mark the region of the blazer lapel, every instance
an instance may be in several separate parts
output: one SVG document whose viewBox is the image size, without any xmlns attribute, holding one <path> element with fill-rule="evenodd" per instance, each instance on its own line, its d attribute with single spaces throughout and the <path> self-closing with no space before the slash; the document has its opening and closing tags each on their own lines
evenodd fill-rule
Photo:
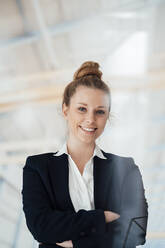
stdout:
<svg viewBox="0 0 165 248">
<path fill-rule="evenodd" d="M 75 210 L 69 193 L 69 173 L 68 160 L 68 156 L 67 154 L 63 154 L 59 156 L 52 156 L 52 158 L 51 162 L 48 167 L 49 175 L 51 182 L 55 199 L 55 205 L 59 208 L 63 210 L 69 209 L 71 210 Z M 109 188 L 111 184 L 112 172 L 113 168 L 111 158 L 104 153 L 104 156 L 108 158 L 106 159 L 102 159 L 96 156 L 94 156 L 94 166 L 93 170 L 94 182 L 94 201 L 95 209 L 105 209 L 107 204 Z"/>
<path fill-rule="evenodd" d="M 69 174 L 68 159 L 68 155 L 64 153 L 65 154 L 63 154 L 59 156 L 52 156 L 52 159 L 50 164 L 49 165 L 49 174 L 52 184 L 52 186 L 55 198 L 55 205 L 62 210 L 66 210 L 70 209 L 71 210 L 75 210 L 72 202 L 70 197 L 69 190 Z"/>
<path fill-rule="evenodd" d="M 96 156 L 94 156 L 94 167 L 93 171 L 94 175 L 94 197 L 95 209 L 105 209 L 107 206 L 107 201 L 109 189 L 111 185 L 111 182 L 113 170 L 112 162 L 110 157 L 106 156 L 106 153 L 103 154 L 108 158 L 106 159 L 102 159 Z"/>
</svg>

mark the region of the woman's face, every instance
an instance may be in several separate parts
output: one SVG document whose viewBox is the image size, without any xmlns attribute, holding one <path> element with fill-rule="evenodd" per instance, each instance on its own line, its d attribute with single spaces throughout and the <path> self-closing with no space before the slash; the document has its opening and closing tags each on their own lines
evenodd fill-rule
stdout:
<svg viewBox="0 0 165 248">
<path fill-rule="evenodd" d="M 109 115 L 109 96 L 103 91 L 98 89 L 94 89 L 84 86 L 80 86 L 76 89 L 76 93 L 72 97 L 70 101 L 70 106 L 68 107 L 63 103 L 63 110 L 64 118 L 68 121 L 69 135 L 70 138 L 75 138 L 82 142 L 88 143 L 93 143 L 100 136 L 104 129 Z"/>
</svg>

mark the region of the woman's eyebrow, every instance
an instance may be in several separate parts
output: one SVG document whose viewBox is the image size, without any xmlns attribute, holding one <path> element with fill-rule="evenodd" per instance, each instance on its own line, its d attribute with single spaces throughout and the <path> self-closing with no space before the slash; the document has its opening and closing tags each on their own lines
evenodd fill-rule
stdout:
<svg viewBox="0 0 165 248">
<path fill-rule="evenodd" d="M 85 103 L 80 102 L 77 104 L 81 104 L 87 106 L 87 104 Z M 104 106 L 96 106 L 99 108 L 107 108 Z"/>
</svg>

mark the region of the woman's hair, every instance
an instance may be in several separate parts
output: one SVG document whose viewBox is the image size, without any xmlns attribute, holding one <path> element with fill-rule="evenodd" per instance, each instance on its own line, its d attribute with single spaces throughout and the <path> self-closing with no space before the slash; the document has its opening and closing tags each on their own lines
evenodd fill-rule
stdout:
<svg viewBox="0 0 165 248">
<path fill-rule="evenodd" d="M 111 94 L 110 89 L 106 83 L 101 79 L 102 77 L 102 73 L 99 69 L 99 64 L 96 62 L 91 61 L 87 61 L 83 63 L 78 70 L 74 73 L 73 80 L 65 87 L 63 95 L 62 106 L 65 102 L 66 106 L 69 106 L 71 97 L 75 94 L 77 87 L 81 86 L 85 86 L 90 88 L 102 90 L 103 91 L 109 95 L 109 112 L 110 114 L 111 104 Z"/>
</svg>

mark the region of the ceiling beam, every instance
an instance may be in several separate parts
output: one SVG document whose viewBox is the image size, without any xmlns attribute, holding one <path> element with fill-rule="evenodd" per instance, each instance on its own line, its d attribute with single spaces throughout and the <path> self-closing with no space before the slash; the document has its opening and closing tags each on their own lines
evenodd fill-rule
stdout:
<svg viewBox="0 0 165 248">
<path fill-rule="evenodd" d="M 23 104 L 35 104 L 39 105 L 54 104 L 59 104 L 61 103 L 64 87 L 50 86 L 51 87 L 44 86 L 46 87 L 33 88 L 27 89 L 29 90 L 17 90 L 19 91 L 9 93 L 1 97 L 0 109 L 0 113 L 5 112 L 11 111 L 22 106 L 23 108 Z M 164 90 L 165 86 L 164 81 L 160 81 L 160 82 L 156 81 L 152 83 L 143 82 L 139 82 L 135 84 L 132 83 L 125 85 L 122 80 L 120 84 L 119 85 L 113 81 L 113 86 L 112 83 L 110 87 L 113 92 L 113 94 L 116 92 L 130 92 L 151 91 L 155 91 L 153 92 Z"/>
<path fill-rule="evenodd" d="M 50 33 L 45 22 L 43 12 L 40 5 L 39 0 L 31 0 L 33 8 L 34 8 L 35 13 L 36 17 L 39 27 L 41 35 L 44 41 L 45 47 L 47 52 L 48 58 L 50 62 L 50 68 L 54 69 L 57 68 L 58 68 L 58 63 L 57 65 L 56 57 L 50 34 Z"/>
<path fill-rule="evenodd" d="M 115 19 L 119 22 L 117 26 L 117 21 L 115 27 L 113 26 L 109 27 L 112 31 L 114 30 L 118 30 L 119 31 L 124 29 L 123 24 L 121 28 L 121 19 L 126 22 L 128 21 L 130 25 L 130 18 L 115 17 L 113 12 L 113 15 L 111 15 L 111 12 L 101 12 L 103 13 L 98 13 L 89 17 L 82 18 L 69 21 L 65 21 L 61 23 L 57 24 L 53 27 L 46 27 L 46 31 L 43 23 L 42 22 L 44 21 L 41 21 L 40 25 L 42 25 L 42 34 L 40 31 L 30 32 L 29 32 L 24 35 L 22 35 L 8 39 L 2 40 L 0 42 L 0 49 L 10 48 L 18 46 L 22 44 L 30 44 L 39 40 L 44 36 L 48 34 L 49 38 L 58 35 L 68 32 L 73 31 L 75 27 L 76 28 L 83 24 L 86 24 L 89 20 L 89 22 L 93 19 L 100 19 L 100 21 L 103 21 L 105 17 L 106 23 L 108 17 L 110 20 Z M 138 15 L 135 15 L 134 19 L 132 16 L 131 21 L 131 25 L 136 26 L 137 31 L 138 30 L 142 30 L 141 19 L 143 23 L 144 22 L 142 17 L 138 17 Z M 144 30 L 147 28 L 143 25 L 144 26 Z M 40 16 L 41 20 L 43 19 Z"/>
</svg>

